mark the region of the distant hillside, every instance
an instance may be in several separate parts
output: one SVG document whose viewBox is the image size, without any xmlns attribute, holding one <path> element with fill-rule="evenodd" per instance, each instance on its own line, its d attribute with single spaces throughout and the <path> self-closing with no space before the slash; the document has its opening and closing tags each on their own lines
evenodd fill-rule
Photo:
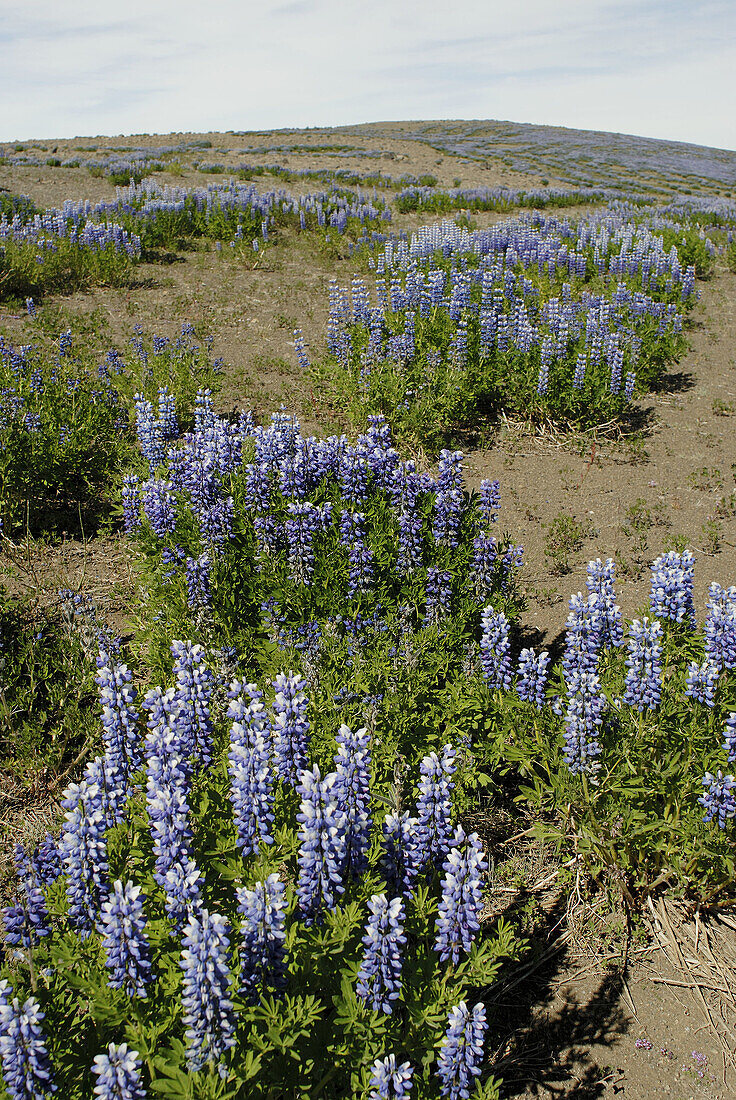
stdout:
<svg viewBox="0 0 736 1100">
<path fill-rule="evenodd" d="M 469 121 L 405 122 L 376 123 L 340 128 L 340 132 L 369 135 L 383 141 L 400 138 L 425 143 L 439 151 L 482 161 L 492 159 L 520 172 L 542 174 L 566 184 L 631 188 L 632 174 L 637 175 L 637 185 L 681 190 L 718 192 L 736 187 L 736 152 L 685 143 L 626 135 L 502 121 L 473 120 Z"/>
</svg>

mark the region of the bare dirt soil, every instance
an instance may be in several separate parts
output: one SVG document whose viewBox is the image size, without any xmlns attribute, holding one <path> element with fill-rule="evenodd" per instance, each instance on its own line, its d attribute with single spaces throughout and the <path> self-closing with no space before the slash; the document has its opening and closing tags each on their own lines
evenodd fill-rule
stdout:
<svg viewBox="0 0 736 1100">
<path fill-rule="evenodd" d="M 472 487 L 484 477 L 499 477 L 502 491 L 501 527 L 525 547 L 523 628 L 531 641 L 551 648 L 561 640 L 569 595 L 585 587 L 585 563 L 592 557 L 616 556 L 621 606 L 628 617 L 647 604 L 650 560 L 679 539 L 697 553 L 696 606 L 701 622 L 709 582 L 736 583 L 736 277 L 719 261 L 711 278 L 698 283 L 701 298 L 687 331 L 689 350 L 655 392 L 638 404 L 639 430 L 615 440 L 532 434 L 521 425 L 501 423 L 480 448 L 467 454 L 467 480 Z M 636 1100 L 736 1097 L 736 1074 L 723 1046 L 734 1052 L 732 980 L 694 973 L 692 956 L 702 959 L 702 940 L 678 956 L 661 914 L 645 913 L 633 935 L 612 926 L 611 908 L 594 899 L 565 900 L 555 887 L 534 890 L 550 867 L 526 867 L 525 882 L 535 919 L 543 921 L 532 968 L 488 993 L 498 1009 L 496 1060 L 506 1096 L 518 1098 L 618 1096 Z M 317 250 L 309 239 L 285 232 L 257 259 L 240 260 L 209 247 L 179 254 L 171 263 L 139 266 L 136 285 L 124 291 L 100 288 L 61 301 L 72 314 L 100 310 L 109 328 L 99 339 L 101 353 L 113 343 L 124 349 L 134 326 L 172 336 L 185 320 L 202 323 L 214 336 L 214 352 L 226 361 L 221 408 L 253 408 L 262 418 L 283 404 L 296 410 L 306 428 L 322 433 L 344 428 L 336 414 L 322 409 L 294 355 L 293 328 L 301 326 L 313 359 L 324 347 L 329 279 L 348 285 L 354 272 L 366 276 L 365 259 L 350 257 L 340 238 Z M 354 130 L 337 136 L 359 153 L 311 151 L 307 147 L 336 143 L 334 131 L 89 139 L 44 144 L 62 158 L 81 145 L 133 147 L 208 139 L 213 145 L 198 154 L 232 169 L 243 164 L 279 163 L 292 169 L 343 169 L 436 175 L 441 185 L 539 187 L 542 177 L 521 174 L 490 158 L 483 163 L 392 137 L 385 126 L 378 137 Z M 83 587 L 94 595 L 101 613 L 124 634 L 137 589 L 133 562 L 122 535 L 20 547 L 0 561 L 8 586 L 51 602 L 60 586 Z M 0 167 L 0 187 L 27 194 L 41 206 L 60 205 L 66 199 L 113 198 L 113 185 L 81 168 Z M 562 512 L 581 524 L 579 542 L 555 554 L 550 526 Z M 155 178 L 188 187 L 224 177 L 199 173 L 182 157 L 182 168 Z M 24 342 L 25 313 L 0 307 L 0 327 L 13 341 Z M 26 796 L 25 811 L 32 830 L 46 824 L 50 798 Z M 735 937 L 732 925 L 710 923 L 711 941 L 725 958 Z M 259 188 L 320 189 L 317 183 L 287 184 L 262 176 Z M 394 231 L 437 219 L 394 216 Z M 696 915 L 679 914 L 682 942 L 697 925 Z M 493 907 L 504 903 L 504 883 L 493 884 Z M 482 227 L 499 217 L 479 214 L 473 221 Z M 271 149 L 280 145 L 301 145 L 301 151 Z"/>
</svg>

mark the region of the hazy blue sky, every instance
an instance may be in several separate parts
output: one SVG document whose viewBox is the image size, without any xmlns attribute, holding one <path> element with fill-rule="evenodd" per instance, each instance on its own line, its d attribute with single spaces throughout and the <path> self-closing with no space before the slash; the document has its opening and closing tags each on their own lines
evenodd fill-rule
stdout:
<svg viewBox="0 0 736 1100">
<path fill-rule="evenodd" d="M 390 119 L 490 118 L 616 131 L 736 149 L 736 0 L 464 0 L 215 0 L 211 3 L 165 0 L 0 0 L 0 139 L 334 125 Z"/>
</svg>

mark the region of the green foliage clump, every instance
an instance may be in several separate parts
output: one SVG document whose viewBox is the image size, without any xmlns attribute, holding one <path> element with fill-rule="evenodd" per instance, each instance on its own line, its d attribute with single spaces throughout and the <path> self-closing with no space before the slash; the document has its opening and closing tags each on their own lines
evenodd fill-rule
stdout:
<svg viewBox="0 0 736 1100">
<path fill-rule="evenodd" d="M 36 530 L 55 515 L 93 508 L 113 487 L 114 480 L 130 452 L 131 438 L 128 411 L 108 372 L 101 374 L 75 355 L 71 331 L 61 336 L 54 353 L 34 346 L 18 350 L 2 343 L 0 365 L 0 514 L 7 534 L 24 525 Z"/>
<path fill-rule="evenodd" d="M 132 255 L 112 242 L 103 247 L 91 247 L 65 235 L 43 244 L 34 239 L 6 237 L 0 246 L 0 299 L 11 298 L 39 297 L 46 293 L 69 293 L 96 285 L 118 287 L 127 285 L 131 276 L 134 260 Z"/>
<path fill-rule="evenodd" d="M 0 586 L 0 769 L 19 783 L 30 788 L 42 771 L 51 780 L 67 765 L 88 753 L 99 740 L 98 700 L 94 682 L 94 664 L 85 653 L 79 631 L 74 629 L 73 602 L 46 609 L 35 607 L 27 600 L 9 596 Z M 85 622 L 91 622 L 88 612 Z"/>
<path fill-rule="evenodd" d="M 177 412 L 182 429 L 192 425 L 196 391 L 203 387 L 214 393 L 220 388 L 220 361 L 212 359 L 210 338 L 199 339 L 192 325 L 184 325 L 180 338 L 147 337 L 138 331 L 125 358 L 114 348 L 100 362 L 87 335 L 73 335 L 71 328 L 51 342 L 41 314 L 32 322 L 40 343 L 18 350 L 0 340 L 0 514 L 6 535 L 27 527 L 34 532 L 49 528 L 73 529 L 80 522 L 93 525 L 112 502 L 121 473 L 133 458 L 132 413 L 136 394 L 156 402 L 162 386 L 178 393 Z"/>
</svg>

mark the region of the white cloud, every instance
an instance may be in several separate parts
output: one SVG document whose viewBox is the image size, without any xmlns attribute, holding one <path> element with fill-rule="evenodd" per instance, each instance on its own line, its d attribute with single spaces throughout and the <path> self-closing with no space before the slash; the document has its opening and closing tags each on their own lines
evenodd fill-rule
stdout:
<svg viewBox="0 0 736 1100">
<path fill-rule="evenodd" d="M 32 5 L 6 0 L 0 39 L 2 46 L 0 139 L 210 129 L 259 129 L 409 118 L 502 118 L 665 137 L 736 148 L 736 122 L 732 108 L 736 33 L 736 6 L 729 0 L 572 0 L 554 5 L 545 0 L 485 0 L 404 0 L 340 0 L 221 0 L 208 6 L 191 0 L 130 0 L 126 3 L 38 0 Z"/>
</svg>

